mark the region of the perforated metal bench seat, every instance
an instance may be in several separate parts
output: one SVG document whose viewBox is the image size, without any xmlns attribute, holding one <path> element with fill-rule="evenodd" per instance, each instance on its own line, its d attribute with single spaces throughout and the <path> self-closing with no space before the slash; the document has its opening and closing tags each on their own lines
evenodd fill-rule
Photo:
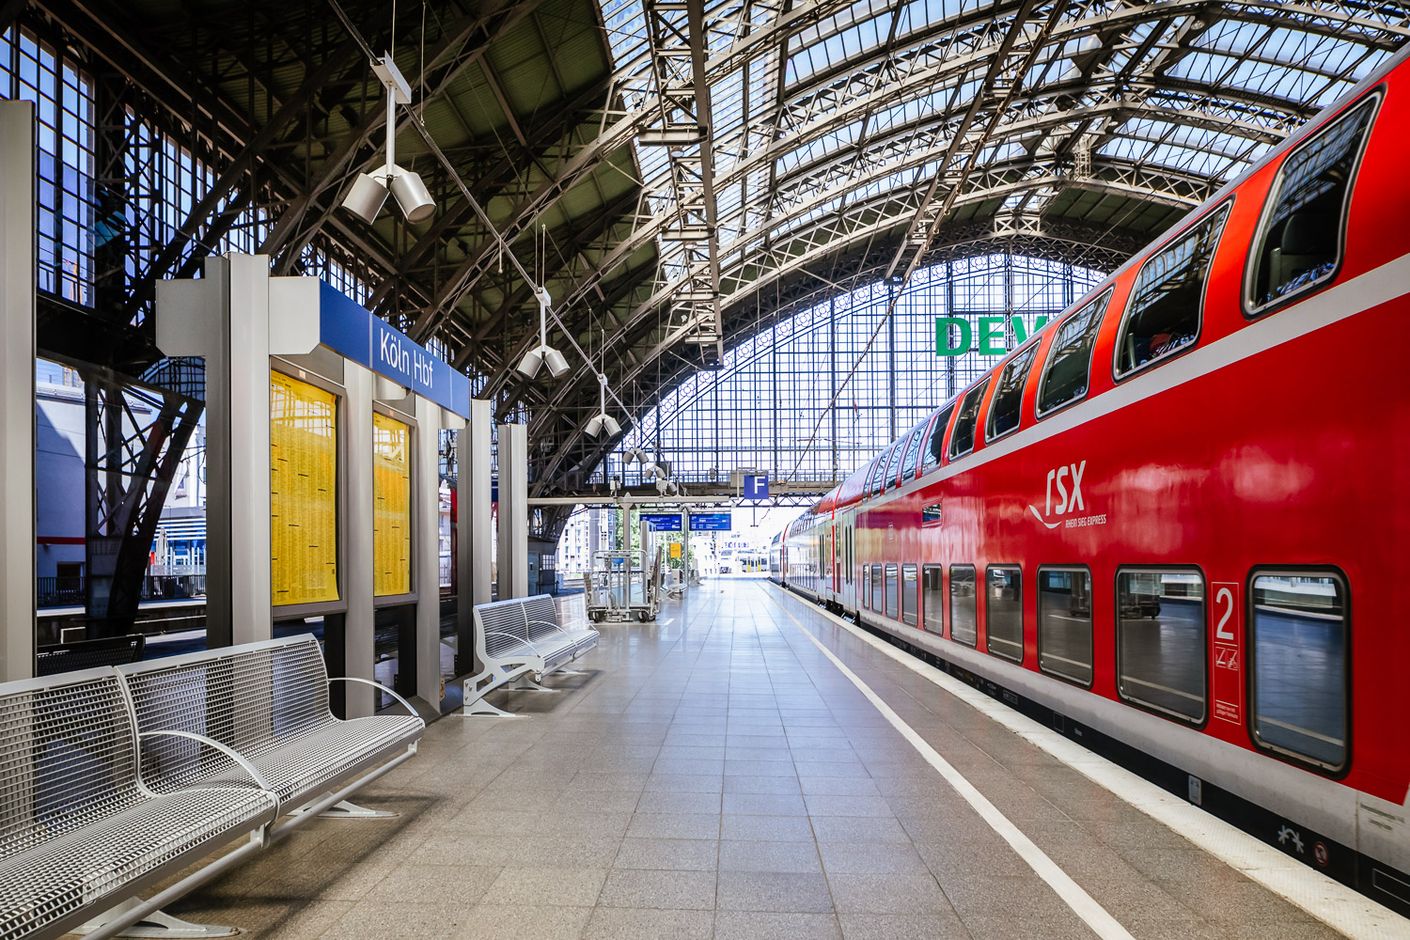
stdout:
<svg viewBox="0 0 1410 940">
<path fill-rule="evenodd" d="M 552 596 L 538 595 L 477 605 L 474 609 L 476 651 L 483 671 L 465 682 L 466 714 L 504 715 L 508 714 L 482 701 L 485 694 L 515 679 L 532 674 L 536 680 L 558 671 L 597 645 L 600 633 L 591 627 L 565 628 L 559 625 L 556 607 Z"/>
<path fill-rule="evenodd" d="M 276 805 L 267 792 L 248 786 L 242 789 L 209 788 L 153 797 L 0 862 L 0 937 L 57 936 L 88 918 L 100 898 L 115 904 L 131 894 L 132 883 L 152 880 L 274 819 Z"/>
<path fill-rule="evenodd" d="M 145 885 L 273 820 L 275 798 L 246 779 L 238 786 L 154 794 L 139 780 L 135 729 L 119 676 L 110 667 L 0 685 L 0 891 L 0 938 L 55 937 L 138 892 Z"/>
<path fill-rule="evenodd" d="M 281 813 L 291 811 L 352 781 L 360 772 L 412 754 L 426 725 L 406 701 L 396 697 L 411 713 L 339 720 L 329 711 L 327 676 L 319 644 L 310 634 L 122 667 L 141 731 L 182 731 L 214 739 L 251 763 L 279 799 Z M 143 739 L 143 775 L 158 788 L 223 785 L 241 776 L 235 762 L 183 737 L 157 736 Z"/>
</svg>

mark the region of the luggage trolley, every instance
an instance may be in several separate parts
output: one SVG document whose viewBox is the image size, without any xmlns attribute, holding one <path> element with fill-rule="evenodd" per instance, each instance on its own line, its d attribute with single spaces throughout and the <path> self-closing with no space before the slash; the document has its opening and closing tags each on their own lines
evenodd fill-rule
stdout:
<svg viewBox="0 0 1410 940">
<path fill-rule="evenodd" d="M 654 620 L 659 608 L 660 580 L 661 565 L 659 559 L 654 559 L 650 569 L 643 568 L 634 553 L 623 551 L 599 551 L 594 554 L 591 566 L 584 576 L 586 611 L 591 622 L 625 622 L 631 620 L 646 622 Z"/>
</svg>

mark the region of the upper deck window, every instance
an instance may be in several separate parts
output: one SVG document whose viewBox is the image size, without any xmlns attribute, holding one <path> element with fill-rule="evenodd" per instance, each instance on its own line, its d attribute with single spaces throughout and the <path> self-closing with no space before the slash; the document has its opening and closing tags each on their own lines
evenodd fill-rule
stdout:
<svg viewBox="0 0 1410 940">
<path fill-rule="evenodd" d="M 990 380 L 986 377 L 981 383 L 969 391 L 961 401 L 959 413 L 951 439 L 949 450 L 949 458 L 953 460 L 972 451 L 975 443 L 975 433 L 979 409 Z"/>
<path fill-rule="evenodd" d="M 988 417 L 987 440 L 993 440 L 1014 430 L 1019 426 L 1022 400 L 1028 376 L 1036 356 L 1037 347 L 1036 343 L 1019 353 L 1005 366 L 1000 375 Z"/>
<path fill-rule="evenodd" d="M 1090 382 L 1090 367 L 1094 341 L 1113 292 L 1109 288 L 1105 293 L 1066 318 L 1057 329 L 1040 381 L 1036 411 L 1039 418 L 1086 396 Z"/>
<path fill-rule="evenodd" d="M 1201 328 L 1203 300 L 1209 267 L 1232 203 L 1226 202 L 1174 242 L 1146 261 L 1135 283 L 1120 332 L 1116 354 L 1116 376 L 1122 378 L 1176 353 L 1196 342 Z"/>
<path fill-rule="evenodd" d="M 936 418 L 931 428 L 928 444 L 924 450 L 924 458 L 922 466 L 922 473 L 939 465 L 944 452 L 944 444 L 945 436 L 954 408 L 952 404 L 942 410 Z"/>
<path fill-rule="evenodd" d="M 901 469 L 903 483 L 911 480 L 915 477 L 921 444 L 925 429 L 924 424 L 914 430 L 907 439 L 905 454 Z"/>
<path fill-rule="evenodd" d="M 888 455 L 885 473 L 881 482 L 883 491 L 894 487 L 899 470 L 900 464 L 904 449 L 905 439 L 903 438 L 892 445 Z"/>
<path fill-rule="evenodd" d="M 1272 190 L 1250 272 L 1247 301 L 1251 312 L 1258 312 L 1332 277 L 1340 260 L 1350 194 L 1358 162 L 1375 109 L 1376 99 L 1372 97 L 1299 146 L 1285 161 Z"/>
<path fill-rule="evenodd" d="M 884 488 L 885 469 L 889 462 L 891 452 L 891 448 L 887 448 L 882 454 L 877 463 L 877 468 L 870 485 L 869 491 L 872 496 L 878 495 Z"/>
</svg>

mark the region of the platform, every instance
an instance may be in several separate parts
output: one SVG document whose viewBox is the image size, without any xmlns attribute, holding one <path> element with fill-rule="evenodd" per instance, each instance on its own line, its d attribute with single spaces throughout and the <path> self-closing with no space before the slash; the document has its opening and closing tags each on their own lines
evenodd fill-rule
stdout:
<svg viewBox="0 0 1410 940">
<path fill-rule="evenodd" d="M 370 788 L 359 801 L 401 812 L 395 820 L 316 821 L 285 844 L 190 897 L 173 911 L 194 919 L 237 924 L 259 937 L 939 938 L 1084 937 L 1106 922 L 1105 935 L 1159 938 L 1337 936 L 1336 932 L 935 684 L 843 629 L 822 611 L 765 581 L 739 579 L 708 582 L 665 607 L 657 624 L 604 625 L 601 646 L 585 660 L 589 676 L 561 680 L 562 695 L 516 693 L 495 699 L 526 719 L 443 719 L 428 728 L 421 756 Z M 1045 880 L 942 774 L 822 650 L 827 649 L 1057 867 Z M 1077 891 L 1054 890 L 1067 878 Z"/>
</svg>

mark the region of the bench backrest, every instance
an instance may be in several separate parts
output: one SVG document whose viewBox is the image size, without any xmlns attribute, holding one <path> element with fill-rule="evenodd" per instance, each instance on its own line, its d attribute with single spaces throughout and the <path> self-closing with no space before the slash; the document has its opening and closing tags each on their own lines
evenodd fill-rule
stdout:
<svg viewBox="0 0 1410 940">
<path fill-rule="evenodd" d="M 549 620 L 556 623 L 556 612 L 551 595 L 538 595 L 526 598 L 517 598 L 476 605 L 473 609 L 476 631 L 476 640 L 481 658 L 495 658 L 499 653 L 517 646 L 519 641 L 532 641 L 538 633 L 530 629 L 530 621 Z"/>
<path fill-rule="evenodd" d="M 534 638 L 554 634 L 558 625 L 557 608 L 552 597 L 548 595 L 539 595 L 523 599 L 524 613 L 527 621 L 530 637 Z"/>
<path fill-rule="evenodd" d="M 127 681 L 140 731 L 177 730 L 206 735 L 245 755 L 257 754 L 290 737 L 335 721 L 329 710 L 326 669 L 317 639 L 307 634 L 292 638 L 255 643 L 141 663 L 120 668 Z M 210 774 L 210 762 L 220 763 L 221 758 L 187 739 L 147 739 L 142 750 L 142 772 L 147 779 L 180 786 L 196 783 Z"/>
<path fill-rule="evenodd" d="M 9 858 L 57 836 L 110 815 L 144 799 L 137 782 L 134 731 L 130 712 L 119 677 L 109 668 L 70 673 L 61 677 L 25 680 L 0 684 L 0 833 L 0 858 Z"/>
</svg>

